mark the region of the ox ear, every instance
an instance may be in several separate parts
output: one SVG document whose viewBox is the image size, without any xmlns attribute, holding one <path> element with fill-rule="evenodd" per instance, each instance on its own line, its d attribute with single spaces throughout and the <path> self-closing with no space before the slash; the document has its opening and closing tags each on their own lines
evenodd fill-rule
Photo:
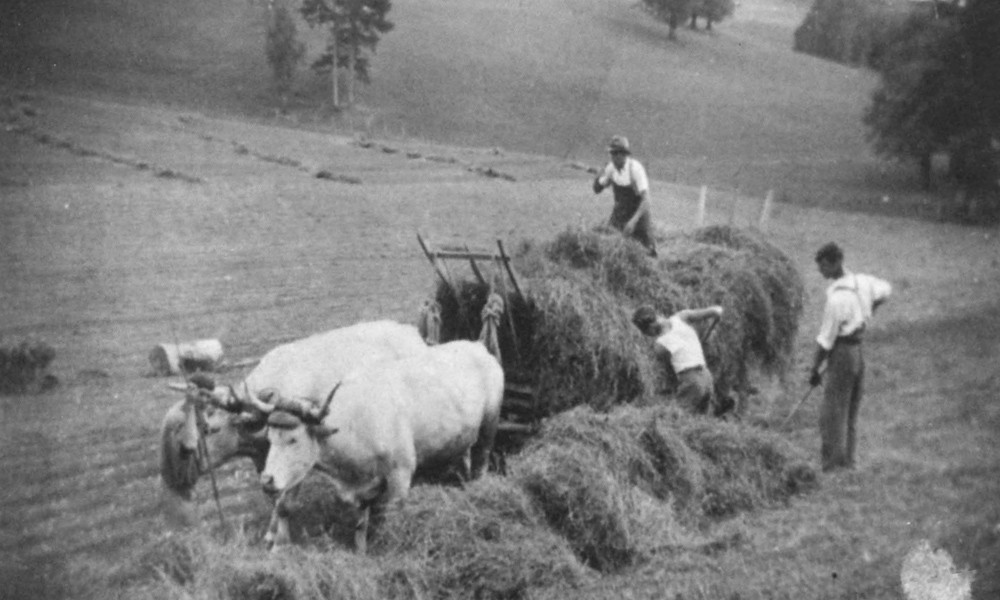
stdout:
<svg viewBox="0 0 1000 600">
<path fill-rule="evenodd" d="M 312 434 L 318 439 L 324 439 L 332 435 L 336 434 L 339 430 L 339 428 L 332 427 L 320 424 L 312 427 L 311 430 Z"/>
</svg>

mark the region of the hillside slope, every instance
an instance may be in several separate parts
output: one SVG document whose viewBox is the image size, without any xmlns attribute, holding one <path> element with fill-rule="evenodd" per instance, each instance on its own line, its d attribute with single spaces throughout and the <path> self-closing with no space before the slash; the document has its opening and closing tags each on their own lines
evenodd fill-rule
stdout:
<svg viewBox="0 0 1000 600">
<path fill-rule="evenodd" d="M 365 146 L 346 138 L 163 110 L 40 93 L 0 97 L 5 125 L 0 132 L 0 337 L 6 343 L 36 335 L 57 349 L 53 370 L 61 384 L 48 394 L 0 398 L 0 598 L 82 598 L 87 579 L 101 579 L 136 556 L 166 529 L 158 497 L 157 446 L 159 419 L 177 398 L 163 379 L 144 376 L 150 346 L 174 339 L 220 338 L 232 359 L 259 356 L 280 342 L 355 321 L 387 317 L 411 321 L 436 280 L 413 235 L 420 230 L 434 242 L 485 245 L 501 237 L 513 248 L 523 239 L 547 240 L 570 225 L 589 225 L 606 216 L 609 200 L 566 178 L 542 179 L 541 168 L 561 169 L 561 162 L 523 155 L 403 144 Z M 809 297 L 798 343 L 798 365 L 786 389 L 756 407 L 756 416 L 776 429 L 805 391 L 804 376 L 825 287 L 811 260 L 817 244 L 834 237 L 847 248 L 851 266 L 890 278 L 896 290 L 871 327 L 857 471 L 825 475 L 817 491 L 786 506 L 720 524 L 722 544 L 665 552 L 573 595 L 580 598 L 853 598 L 899 600 L 900 561 L 923 538 L 950 551 L 959 566 L 976 570 L 977 600 L 998 597 L 1000 449 L 995 442 L 1000 424 L 995 358 L 1000 352 L 1000 255 L 995 234 L 981 230 L 780 205 L 770 221 L 769 236 L 803 271 Z M 219 473 L 221 500 L 228 519 L 268 512 L 253 469 L 246 461 Z M 656 180 L 657 189 L 678 191 L 655 198 L 654 210 L 680 229 L 693 221 L 693 192 Z M 815 394 L 781 430 L 812 457 L 819 456 Z M 206 527 L 217 518 L 207 481 L 197 492 Z M 515 182 L 467 170 L 485 163 L 518 175 Z M 708 223 L 727 223 L 731 216 L 727 205 L 709 205 Z M 746 202 L 736 224 L 756 222 L 757 206 Z M 345 179 L 316 178 L 321 169 Z M 227 383 L 240 380 L 233 370 L 222 375 Z"/>
<path fill-rule="evenodd" d="M 864 204 L 902 183 L 910 191 L 913 183 L 875 163 L 865 145 L 860 116 L 873 83 L 872 75 L 792 52 L 792 34 L 806 7 L 791 0 L 748 0 L 712 33 L 681 31 L 677 43 L 666 40 L 667 27 L 643 12 L 639 3 L 604 0 L 543 0 L 496 3 L 485 0 L 396 0 L 390 15 L 397 27 L 383 38 L 372 64 L 373 84 L 360 89 L 357 109 L 333 117 L 326 104 L 330 78 L 315 75 L 303 65 L 298 80 L 299 93 L 293 103 L 293 119 L 302 127 L 364 132 L 381 137 L 419 137 L 443 143 L 505 148 L 589 161 L 602 160 L 605 139 L 614 132 L 630 135 L 638 152 L 661 180 L 739 188 L 756 195 L 771 187 L 783 191 L 786 199 L 814 203 Z M 166 0 L 162 2 L 124 5 L 110 0 L 54 0 L 43 3 L 17 3 L 0 22 L 0 75 L 17 87 L 40 87 L 259 118 L 273 118 L 274 100 L 263 55 L 263 8 L 256 2 Z M 313 59 L 324 44 L 323 34 L 299 24 Z"/>
</svg>

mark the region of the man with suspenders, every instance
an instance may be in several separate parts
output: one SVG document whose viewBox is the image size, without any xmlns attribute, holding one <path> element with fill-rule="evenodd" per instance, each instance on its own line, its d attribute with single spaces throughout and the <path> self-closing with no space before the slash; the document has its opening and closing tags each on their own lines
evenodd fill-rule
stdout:
<svg viewBox="0 0 1000 600">
<path fill-rule="evenodd" d="M 843 251 L 833 242 L 820 247 L 815 257 L 818 269 L 823 277 L 832 281 L 826 292 L 826 300 L 809 382 L 814 387 L 822 383 L 821 364 L 826 361 L 826 382 L 819 424 L 822 442 L 821 453 L 823 471 L 854 466 L 855 456 L 857 415 L 862 396 L 865 366 L 861 348 L 864 331 L 876 308 L 887 300 L 892 291 L 889 283 L 873 276 L 853 273 L 843 268 Z"/>
<path fill-rule="evenodd" d="M 651 230 L 651 214 L 649 202 L 649 184 L 646 172 L 642 164 L 632 157 L 628 140 L 622 136 L 614 136 L 608 148 L 611 159 L 601 174 L 596 177 L 592 186 L 596 195 L 602 192 L 606 187 L 611 186 L 614 194 L 614 207 L 609 221 L 610 225 L 624 234 L 637 240 L 645 247 L 651 256 L 656 257 L 657 253 Z"/>
</svg>

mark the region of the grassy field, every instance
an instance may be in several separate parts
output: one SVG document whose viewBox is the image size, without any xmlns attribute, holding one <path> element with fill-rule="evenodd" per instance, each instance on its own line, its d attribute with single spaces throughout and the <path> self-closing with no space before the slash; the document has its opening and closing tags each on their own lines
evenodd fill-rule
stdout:
<svg viewBox="0 0 1000 600">
<path fill-rule="evenodd" d="M 815 199 L 857 199 L 882 194 L 855 122 L 845 117 L 863 105 L 868 76 L 790 53 L 785 43 L 804 6 L 749 2 L 713 36 L 683 32 L 680 45 L 667 44 L 664 29 L 627 4 L 540 1 L 503 9 L 484 3 L 396 2 L 398 30 L 386 37 L 360 115 L 332 117 L 317 106 L 320 83 L 303 85 L 298 126 L 270 119 L 261 61 L 259 8 L 242 3 L 168 1 L 146 6 L 95 1 L 9 4 L 0 28 L 22 20 L 17 34 L 3 30 L 0 167 L 0 341 L 37 337 L 55 346 L 58 387 L 45 395 L 0 397 L 0 598 L 78 598 L 85 583 L 130 559 L 165 528 L 158 504 L 156 437 L 161 416 L 174 399 L 162 379 L 147 377 L 146 354 L 157 342 L 219 337 L 231 358 L 255 357 L 280 342 L 361 319 L 388 317 L 412 321 L 434 278 L 415 243 L 416 230 L 439 242 L 547 239 L 570 224 L 592 225 L 607 216 L 610 200 L 590 194 L 587 176 L 569 164 L 596 161 L 611 130 L 626 130 L 654 168 L 654 215 L 667 229 L 692 226 L 698 192 L 684 183 L 711 183 L 709 223 L 754 224 L 760 207 L 758 189 L 733 208 L 728 171 L 771 188 L 815 190 Z M 745 514 L 725 524 L 742 542 L 717 552 L 656 556 L 622 573 L 600 577 L 573 594 L 585 598 L 902 598 L 899 569 L 906 554 L 922 539 L 949 551 L 961 568 L 975 570 L 974 593 L 983 600 L 1000 594 L 1000 467 L 997 356 L 1000 351 L 1000 255 L 997 232 L 782 202 L 767 225 L 771 240 L 796 261 L 807 281 L 808 303 L 798 347 L 799 362 L 786 388 L 771 387 L 753 415 L 774 428 L 805 391 L 803 380 L 824 285 L 811 263 L 815 247 L 832 238 L 845 245 L 849 265 L 891 279 L 896 295 L 878 316 L 868 346 L 869 372 L 857 471 L 822 477 L 819 489 L 785 507 Z M 221 477 L 224 507 L 231 516 L 264 510 L 252 470 L 246 464 L 227 468 Z M 815 397 L 786 427 L 789 441 L 817 457 Z M 206 524 L 215 516 L 204 485 L 199 499 Z M 374 145 L 360 145 L 350 136 L 360 130 L 374 135 Z M 453 44 L 425 32 L 453 27 Z M 503 44 L 526 31 L 535 44 Z M 634 66 L 665 70 L 645 79 Z M 482 22 L 494 24 L 477 37 L 469 29 Z M 714 108 L 699 124 L 699 105 Z"/>
</svg>

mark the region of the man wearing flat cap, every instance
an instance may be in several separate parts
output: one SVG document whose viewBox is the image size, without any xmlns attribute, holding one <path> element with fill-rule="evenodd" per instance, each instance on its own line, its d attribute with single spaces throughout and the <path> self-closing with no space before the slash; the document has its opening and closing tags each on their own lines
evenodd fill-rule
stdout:
<svg viewBox="0 0 1000 600">
<path fill-rule="evenodd" d="M 646 172 L 642 164 L 631 156 L 629 141 L 623 136 L 613 136 L 608 148 L 611 160 L 593 182 L 593 189 L 596 195 L 609 186 L 613 187 L 614 205 L 609 224 L 616 229 L 640 242 L 654 258 L 657 254 L 656 245 L 651 232 L 651 213 L 648 196 L 649 192 L 649 184 Z"/>
</svg>

